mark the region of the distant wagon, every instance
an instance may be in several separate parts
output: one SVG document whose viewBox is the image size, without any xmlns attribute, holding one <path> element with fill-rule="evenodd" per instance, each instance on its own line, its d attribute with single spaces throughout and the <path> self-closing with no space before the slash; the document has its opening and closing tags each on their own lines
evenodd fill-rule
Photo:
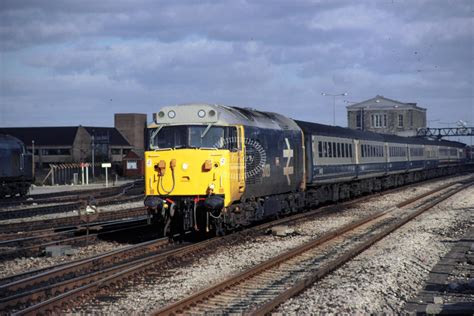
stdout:
<svg viewBox="0 0 474 316">
<path fill-rule="evenodd" d="M 32 177 L 32 156 L 26 152 L 23 142 L 16 138 L 10 135 L 0 134 L 0 198 L 11 197 L 18 194 L 22 196 L 26 195 L 33 180 Z"/>
</svg>

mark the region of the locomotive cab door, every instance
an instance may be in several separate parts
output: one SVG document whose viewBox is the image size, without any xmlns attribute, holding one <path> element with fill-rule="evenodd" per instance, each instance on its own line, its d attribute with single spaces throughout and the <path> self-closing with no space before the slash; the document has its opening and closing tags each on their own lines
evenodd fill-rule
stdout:
<svg viewBox="0 0 474 316">
<path fill-rule="evenodd" d="M 225 198 L 225 202 L 226 206 L 230 205 L 233 202 L 240 199 L 245 189 L 245 158 L 244 133 L 243 126 L 231 126 L 229 129 L 230 148 L 229 149 L 229 167 L 228 171 L 229 173 L 228 180 L 230 183 L 230 196 Z"/>
</svg>

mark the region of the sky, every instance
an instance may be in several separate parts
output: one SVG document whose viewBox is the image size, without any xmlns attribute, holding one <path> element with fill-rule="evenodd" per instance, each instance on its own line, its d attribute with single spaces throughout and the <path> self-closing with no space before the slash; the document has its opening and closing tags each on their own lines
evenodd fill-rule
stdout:
<svg viewBox="0 0 474 316">
<path fill-rule="evenodd" d="M 336 125 L 347 126 L 346 105 L 380 95 L 403 102 L 414 102 L 428 109 L 428 124 L 433 127 L 446 127 L 461 119 L 474 126 L 473 78 L 474 74 L 474 0 L 363 0 L 359 1 L 321 0 L 270 0 L 254 1 L 234 0 L 126 1 L 120 0 L 82 1 L 1 0 L 0 5 L 0 126 L 113 126 L 114 113 L 147 113 L 149 118 L 163 106 L 193 102 L 225 104 L 276 112 L 296 119 L 333 124 L 333 99 L 321 93 L 349 95 L 336 97 Z"/>
</svg>

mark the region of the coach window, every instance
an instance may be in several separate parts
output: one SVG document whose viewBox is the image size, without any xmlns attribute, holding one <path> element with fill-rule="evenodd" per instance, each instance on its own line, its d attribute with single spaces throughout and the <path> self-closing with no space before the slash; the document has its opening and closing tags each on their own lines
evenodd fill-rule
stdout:
<svg viewBox="0 0 474 316">
<path fill-rule="evenodd" d="M 318 141 L 318 154 L 320 158 L 323 156 L 322 147 L 322 142 L 320 141 Z"/>
<path fill-rule="evenodd" d="M 323 149 L 324 157 L 328 157 L 327 146 L 327 142 L 323 142 Z"/>
<path fill-rule="evenodd" d="M 327 143 L 328 149 L 328 157 L 331 158 L 332 156 L 332 146 L 331 142 L 329 142 Z"/>
<path fill-rule="evenodd" d="M 333 157 L 337 157 L 337 153 L 336 144 L 335 142 L 332 143 L 333 151 Z"/>
<path fill-rule="evenodd" d="M 342 157 L 341 152 L 341 146 L 340 145 L 342 144 L 338 143 L 337 144 L 337 157 Z"/>
</svg>

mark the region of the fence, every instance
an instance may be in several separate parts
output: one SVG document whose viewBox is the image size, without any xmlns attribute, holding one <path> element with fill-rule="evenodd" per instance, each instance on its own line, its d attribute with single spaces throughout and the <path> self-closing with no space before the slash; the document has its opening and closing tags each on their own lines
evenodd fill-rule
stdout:
<svg viewBox="0 0 474 316">
<path fill-rule="evenodd" d="M 84 164 L 82 163 L 65 163 L 63 164 L 49 164 L 50 168 L 48 172 L 41 183 L 42 185 L 47 184 L 53 185 L 60 184 L 58 185 L 71 184 L 83 184 L 93 182 L 92 175 L 94 173 L 95 177 L 101 177 L 103 172 L 101 167 L 101 163 L 95 163 L 93 167 L 91 163 Z M 94 172 L 92 170 L 94 166 Z"/>
</svg>

